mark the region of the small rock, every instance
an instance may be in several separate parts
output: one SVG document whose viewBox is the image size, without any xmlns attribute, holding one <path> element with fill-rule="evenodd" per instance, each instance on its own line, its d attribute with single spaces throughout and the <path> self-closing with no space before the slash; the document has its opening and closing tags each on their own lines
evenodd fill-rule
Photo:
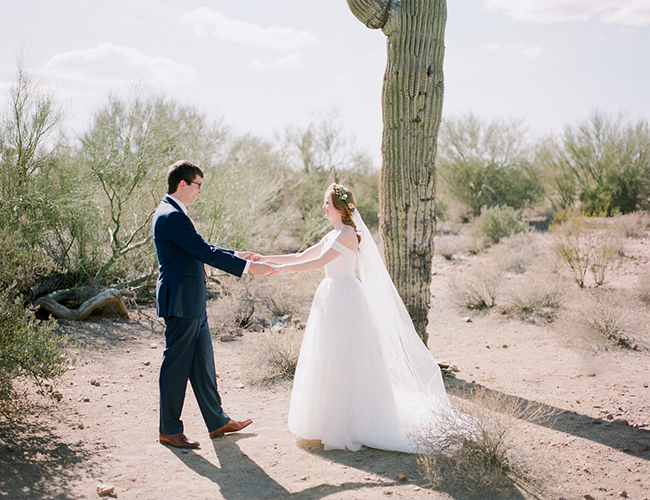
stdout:
<svg viewBox="0 0 650 500">
<path fill-rule="evenodd" d="M 308 476 L 302 476 L 300 479 L 300 480 L 305 481 L 307 480 Z"/>
<path fill-rule="evenodd" d="M 293 319 L 293 323 L 295 326 L 299 326 L 302 322 L 301 318 L 295 318 Z"/>
<path fill-rule="evenodd" d="M 626 498 L 628 497 L 628 495 L 627 491 L 624 490 L 619 493 L 619 497 Z"/>
<path fill-rule="evenodd" d="M 611 422 L 615 425 L 625 426 L 629 426 L 629 425 L 628 421 L 624 418 L 617 418 Z"/>
<path fill-rule="evenodd" d="M 408 479 L 406 475 L 404 474 L 400 474 L 398 477 L 398 481 L 406 481 Z"/>
<path fill-rule="evenodd" d="M 502 347 L 504 349 L 506 349 L 510 346 L 507 344 L 503 344 Z"/>
<path fill-rule="evenodd" d="M 235 387 L 238 389 L 243 389 L 245 387 L 244 384 L 240 383 L 238 383 Z"/>
<path fill-rule="evenodd" d="M 99 386 L 101 385 L 100 381 L 96 379 L 93 379 L 90 381 L 91 385 L 95 386 Z"/>
<path fill-rule="evenodd" d="M 416 486 L 412 489 L 415 491 L 420 491 L 421 488 L 418 486 Z"/>
<path fill-rule="evenodd" d="M 149 361 L 144 361 L 142 364 L 145 366 L 148 366 L 152 363 Z"/>
<path fill-rule="evenodd" d="M 384 490 L 384 495 L 392 495 L 393 493 L 393 491 L 388 490 Z"/>
<path fill-rule="evenodd" d="M 596 500 L 591 495 L 587 494 L 585 494 L 584 497 L 585 500 Z"/>
<path fill-rule="evenodd" d="M 158 348 L 158 344 L 154 343 L 153 342 L 150 346 L 151 349 L 156 349 Z"/>
<path fill-rule="evenodd" d="M 246 329 L 250 332 L 262 332 L 264 331 L 264 327 L 261 324 L 255 323 L 251 325 Z"/>
<path fill-rule="evenodd" d="M 610 420 L 614 420 L 614 416 L 610 413 L 608 413 L 605 417 L 605 419 Z"/>
<path fill-rule="evenodd" d="M 97 486 L 97 493 L 99 496 L 103 496 L 110 495 L 114 494 L 114 485 L 101 484 Z"/>
<path fill-rule="evenodd" d="M 231 332 L 232 335 L 239 336 L 243 336 L 244 334 L 244 332 L 242 328 L 237 328 Z"/>
<path fill-rule="evenodd" d="M 298 327 L 300 329 L 305 329 L 307 325 L 305 324 L 307 323 L 300 323 Z"/>
<path fill-rule="evenodd" d="M 225 334 L 220 336 L 220 341 L 223 342 L 227 342 L 232 341 L 236 338 L 235 337 L 234 335 Z"/>
<path fill-rule="evenodd" d="M 85 397 L 81 400 L 84 402 L 89 402 L 91 401 L 89 397 Z"/>
<path fill-rule="evenodd" d="M 293 319 L 293 315 L 289 314 L 290 315 L 286 315 L 281 318 L 281 321 L 287 323 L 292 323 Z"/>
<path fill-rule="evenodd" d="M 462 320 L 463 322 L 468 323 L 472 322 L 472 321 L 471 317 L 467 316 L 469 317 L 463 317 Z"/>
<path fill-rule="evenodd" d="M 79 429 L 84 429 L 85 427 L 83 423 L 79 423 L 78 426 Z"/>
<path fill-rule="evenodd" d="M 63 397 L 62 393 L 57 391 L 57 392 L 52 393 L 52 397 L 58 401 L 61 401 Z"/>
<path fill-rule="evenodd" d="M 125 337 L 119 337 L 118 340 L 121 341 L 125 341 L 128 339 Z"/>
</svg>

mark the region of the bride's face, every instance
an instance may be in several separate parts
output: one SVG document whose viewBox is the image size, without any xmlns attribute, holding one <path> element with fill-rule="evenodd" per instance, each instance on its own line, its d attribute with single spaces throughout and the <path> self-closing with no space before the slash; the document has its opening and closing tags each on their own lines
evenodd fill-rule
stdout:
<svg viewBox="0 0 650 500">
<path fill-rule="evenodd" d="M 324 199 L 324 202 L 322 208 L 324 212 L 324 217 L 329 220 L 334 221 L 341 218 L 341 214 L 336 209 L 332 203 L 331 193 L 327 193 Z"/>
</svg>

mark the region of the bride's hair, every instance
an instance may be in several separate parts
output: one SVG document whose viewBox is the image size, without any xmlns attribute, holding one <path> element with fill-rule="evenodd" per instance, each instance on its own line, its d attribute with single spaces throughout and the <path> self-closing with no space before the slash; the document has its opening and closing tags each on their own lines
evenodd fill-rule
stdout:
<svg viewBox="0 0 650 500">
<path fill-rule="evenodd" d="M 341 214 L 343 223 L 352 227 L 357 235 L 358 242 L 361 243 L 361 237 L 358 233 L 356 226 L 353 220 L 352 210 L 355 209 L 356 205 L 352 192 L 347 188 L 339 184 L 333 183 L 326 192 L 330 194 L 334 208 Z"/>
</svg>

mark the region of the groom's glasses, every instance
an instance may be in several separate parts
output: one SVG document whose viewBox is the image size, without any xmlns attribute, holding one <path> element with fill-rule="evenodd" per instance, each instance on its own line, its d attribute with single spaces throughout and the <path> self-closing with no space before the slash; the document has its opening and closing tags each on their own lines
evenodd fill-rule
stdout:
<svg viewBox="0 0 650 500">
<path fill-rule="evenodd" d="M 200 190 L 202 186 L 202 183 L 200 183 L 193 181 L 188 181 L 190 182 L 185 181 L 189 184 L 196 184 Z"/>
</svg>

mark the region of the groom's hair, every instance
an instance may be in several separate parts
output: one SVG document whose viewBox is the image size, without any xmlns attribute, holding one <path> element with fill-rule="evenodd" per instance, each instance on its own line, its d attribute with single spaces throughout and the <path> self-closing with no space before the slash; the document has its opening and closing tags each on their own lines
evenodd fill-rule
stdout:
<svg viewBox="0 0 650 500">
<path fill-rule="evenodd" d="M 188 184 L 194 181 L 197 176 L 203 178 L 204 175 L 200 168 L 186 160 L 181 160 L 169 166 L 167 177 L 168 185 L 168 194 L 172 194 L 177 191 L 180 181 L 183 180 Z"/>
</svg>

